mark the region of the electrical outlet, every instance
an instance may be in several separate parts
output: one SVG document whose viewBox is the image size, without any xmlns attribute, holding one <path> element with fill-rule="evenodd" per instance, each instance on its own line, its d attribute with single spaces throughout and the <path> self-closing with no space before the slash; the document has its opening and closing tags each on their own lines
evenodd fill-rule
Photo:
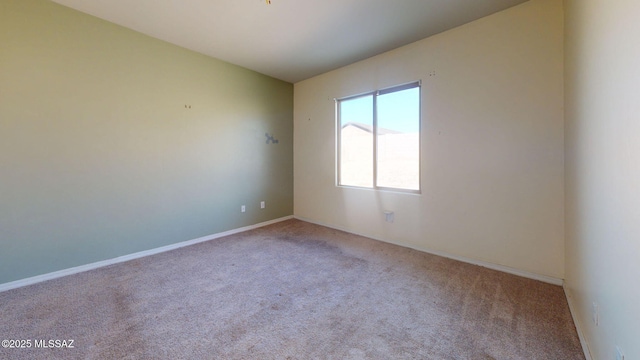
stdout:
<svg viewBox="0 0 640 360">
<path fill-rule="evenodd" d="M 616 346 L 616 360 L 625 360 L 625 358 L 624 354 L 620 348 Z"/>
<path fill-rule="evenodd" d="M 265 206 L 265 201 L 261 201 L 260 204 L 260 208 L 263 209 L 267 206 Z"/>
<path fill-rule="evenodd" d="M 593 302 L 592 307 L 592 319 L 595 326 L 599 326 L 599 317 L 598 304 L 595 302 Z"/>
<path fill-rule="evenodd" d="M 241 211 L 243 214 L 246 210 L 246 209 L 245 205 L 242 205 L 241 207 Z"/>
<path fill-rule="evenodd" d="M 386 223 L 387 222 L 393 223 L 394 221 L 394 212 L 392 211 L 384 211 L 385 219 Z"/>
</svg>

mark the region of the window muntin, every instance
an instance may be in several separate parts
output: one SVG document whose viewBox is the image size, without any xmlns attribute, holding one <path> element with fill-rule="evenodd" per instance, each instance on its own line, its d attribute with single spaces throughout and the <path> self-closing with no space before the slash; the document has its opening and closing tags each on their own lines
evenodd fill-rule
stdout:
<svg viewBox="0 0 640 360">
<path fill-rule="evenodd" d="M 420 83 L 417 82 L 381 90 L 366 94 L 337 100 L 338 134 L 338 185 L 382 189 L 388 189 L 412 192 L 420 192 Z"/>
</svg>

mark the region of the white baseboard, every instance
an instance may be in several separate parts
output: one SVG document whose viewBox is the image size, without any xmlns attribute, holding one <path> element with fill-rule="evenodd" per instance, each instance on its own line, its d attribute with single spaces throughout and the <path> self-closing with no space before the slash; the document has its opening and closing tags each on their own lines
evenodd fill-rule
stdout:
<svg viewBox="0 0 640 360">
<path fill-rule="evenodd" d="M 569 288 L 565 284 L 563 287 L 568 304 L 573 320 L 586 360 L 592 360 L 592 358 L 586 338 L 582 329 L 581 322 L 578 316 L 577 310 L 576 306 L 574 302 L 574 298 Z"/>
<path fill-rule="evenodd" d="M 95 269 L 152 255 L 211 240 L 262 227 L 287 220 L 292 219 L 292 215 L 252 225 L 239 228 L 194 239 L 126 255 L 111 259 L 96 262 L 32 277 L 2 284 L 0 284 L 0 292 L 30 285 L 70 275 Z"/>
<path fill-rule="evenodd" d="M 423 252 L 479 266 L 523 277 L 561 286 L 563 285 L 563 279 L 553 277 L 529 272 L 526 271 L 492 263 L 460 256 L 441 251 L 418 247 L 410 244 L 406 244 L 385 239 L 377 238 L 364 234 L 357 233 L 351 230 L 319 222 L 299 216 L 294 216 L 295 219 L 327 227 L 361 236 L 388 243 L 417 250 Z"/>
</svg>

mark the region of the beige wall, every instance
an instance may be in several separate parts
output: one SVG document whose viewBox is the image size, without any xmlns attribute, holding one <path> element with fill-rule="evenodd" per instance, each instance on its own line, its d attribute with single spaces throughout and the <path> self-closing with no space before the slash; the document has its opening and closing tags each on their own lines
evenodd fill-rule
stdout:
<svg viewBox="0 0 640 360">
<path fill-rule="evenodd" d="M 289 215 L 293 213 L 292 125 L 293 85 L 183 49 L 44 0 L 0 0 L 0 284 L 217 233 Z M 274 135 L 280 143 L 266 145 L 265 132 Z M 260 210 L 260 200 L 265 200 L 268 208 Z M 239 213 L 242 204 L 247 205 L 247 213 Z"/>
<path fill-rule="evenodd" d="M 564 277 L 563 134 L 563 27 L 562 4 L 561 0 L 534 0 L 513 8 L 395 50 L 295 84 L 294 91 L 294 214 L 298 217 L 399 244 L 513 268 L 521 271 L 560 279 Z M 335 109 L 333 99 L 417 80 L 423 80 L 422 103 L 422 195 L 414 195 L 335 187 Z M 395 210 L 395 223 L 384 222 L 384 210 Z"/>
<path fill-rule="evenodd" d="M 640 55 L 640 2 L 629 0 L 566 0 L 565 5 L 566 27 L 566 220 L 566 287 L 569 291 L 578 322 L 585 335 L 594 359 L 615 359 L 615 347 L 619 346 L 626 355 L 625 359 L 640 359 Z M 593 302 L 598 304 L 599 326 L 592 321 Z"/>
</svg>

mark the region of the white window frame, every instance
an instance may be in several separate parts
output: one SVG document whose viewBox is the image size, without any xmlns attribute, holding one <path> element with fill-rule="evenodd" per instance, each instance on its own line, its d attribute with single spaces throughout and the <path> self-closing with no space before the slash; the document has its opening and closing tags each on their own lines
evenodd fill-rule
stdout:
<svg viewBox="0 0 640 360">
<path fill-rule="evenodd" d="M 420 80 L 363 93 L 335 99 L 336 139 L 336 186 L 350 188 L 376 190 L 397 192 L 417 194 L 421 194 L 422 186 L 422 161 L 421 157 L 422 151 L 422 85 Z M 418 87 L 419 96 L 418 107 L 419 121 L 418 128 L 418 189 L 409 189 L 377 186 L 378 146 L 377 107 L 377 96 L 387 94 L 399 91 L 411 89 Z M 341 134 L 342 126 L 340 105 L 344 101 L 358 98 L 372 95 L 373 117 L 373 140 L 372 144 L 373 148 L 373 187 L 368 187 L 342 184 L 340 179 L 341 173 Z"/>
</svg>

